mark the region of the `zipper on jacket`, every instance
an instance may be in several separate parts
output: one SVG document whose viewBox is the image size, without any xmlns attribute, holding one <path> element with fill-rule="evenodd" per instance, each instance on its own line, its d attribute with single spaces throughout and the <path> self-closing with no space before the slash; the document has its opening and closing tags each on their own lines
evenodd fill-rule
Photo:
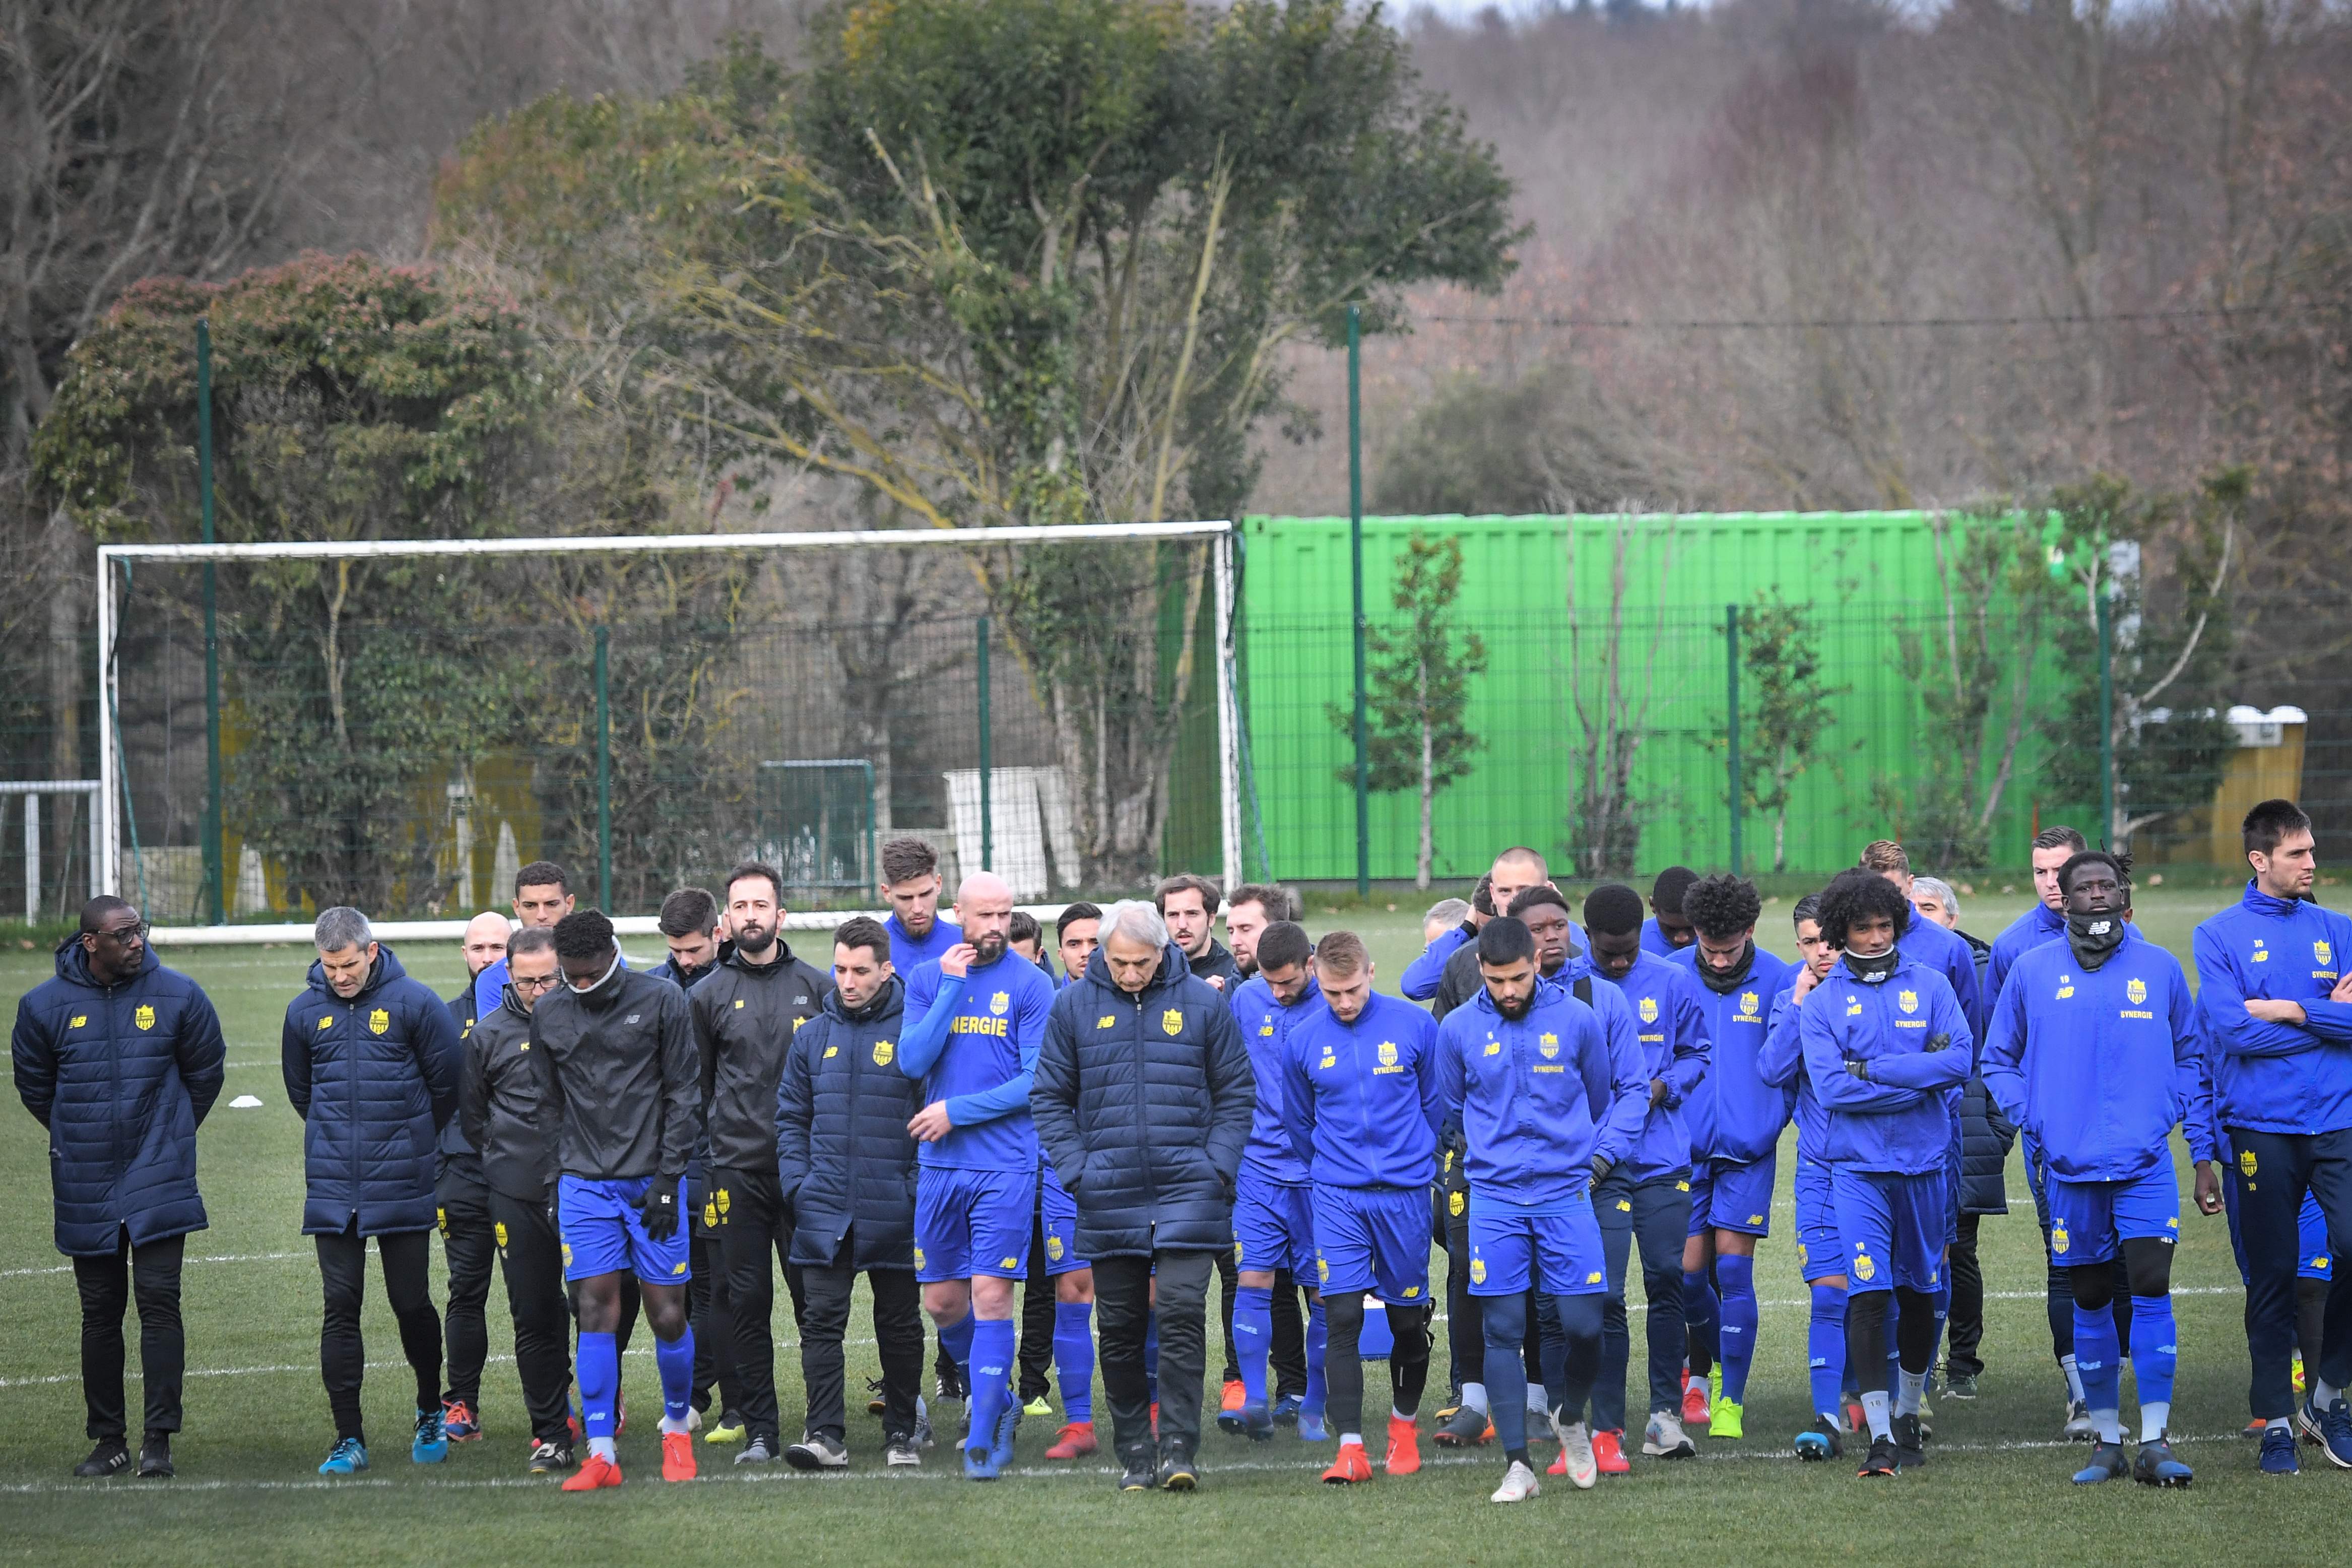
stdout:
<svg viewBox="0 0 2352 1568">
<path fill-rule="evenodd" d="M 1139 1149 L 1147 1152 L 1143 1164 L 1148 1203 L 1155 1216 L 1146 1220 L 1147 1234 L 1156 1231 L 1157 1188 L 1152 1163 L 1148 1154 L 1148 1055 L 1145 1045 L 1143 1016 L 1144 1009 L 1143 994 L 1139 992 L 1133 996 L 1135 1017 L 1132 1034 L 1136 1071 L 1136 1110 L 1135 1121 Z"/>
</svg>

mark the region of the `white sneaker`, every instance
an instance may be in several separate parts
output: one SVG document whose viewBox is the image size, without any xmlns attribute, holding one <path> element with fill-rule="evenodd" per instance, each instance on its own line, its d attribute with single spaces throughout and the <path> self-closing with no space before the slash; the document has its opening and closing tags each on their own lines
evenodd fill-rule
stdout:
<svg viewBox="0 0 2352 1568">
<path fill-rule="evenodd" d="M 1538 1495 L 1540 1489 L 1539 1480 L 1533 1469 L 1527 1464 L 1515 1461 L 1510 1464 L 1501 1485 L 1491 1494 L 1490 1500 L 1496 1503 L 1516 1503 Z"/>
<path fill-rule="evenodd" d="M 1661 1412 L 1651 1415 L 1644 1435 L 1643 1453 L 1650 1458 L 1684 1458 L 1696 1456 L 1696 1445 L 1687 1435 L 1679 1417 L 1672 1412 Z"/>
<path fill-rule="evenodd" d="M 1595 1485 L 1599 1474 L 1589 1427 L 1582 1422 L 1563 1425 L 1555 1418 L 1553 1424 L 1555 1433 L 1560 1444 L 1569 1479 L 1580 1489 L 1591 1489 Z"/>
</svg>

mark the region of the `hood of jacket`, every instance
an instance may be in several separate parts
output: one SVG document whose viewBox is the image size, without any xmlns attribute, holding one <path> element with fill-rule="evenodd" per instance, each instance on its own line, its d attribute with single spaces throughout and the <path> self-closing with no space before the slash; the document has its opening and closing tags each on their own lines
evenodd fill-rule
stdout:
<svg viewBox="0 0 2352 1568">
<path fill-rule="evenodd" d="M 95 991 L 102 991 L 107 988 L 89 970 L 88 951 L 81 944 L 80 932 L 67 936 L 55 952 L 55 971 L 58 978 L 70 984 Z M 142 945 L 139 966 L 133 973 L 117 984 L 126 984 L 151 973 L 161 964 L 152 942 Z"/>
<path fill-rule="evenodd" d="M 852 1010 L 844 1004 L 838 987 L 826 994 L 822 1009 L 824 1016 L 844 1024 L 854 1025 L 868 1023 L 893 1011 L 903 1011 L 905 986 L 900 977 L 893 974 L 869 1002 L 861 1007 Z"/>
</svg>

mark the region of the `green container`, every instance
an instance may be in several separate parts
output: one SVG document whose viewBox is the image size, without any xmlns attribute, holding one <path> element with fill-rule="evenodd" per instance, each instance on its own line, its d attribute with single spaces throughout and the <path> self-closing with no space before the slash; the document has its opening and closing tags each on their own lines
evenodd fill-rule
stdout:
<svg viewBox="0 0 2352 1568">
<path fill-rule="evenodd" d="M 1728 864 L 1725 607 L 1769 591 L 1812 606 L 1838 720 L 1794 790 L 1786 825 L 1789 868 L 1823 871 L 1852 865 L 1863 842 L 1901 831 L 1901 805 L 1927 770 L 1958 763 L 1921 753 L 1919 696 L 1903 672 L 1896 627 L 1935 637 L 1944 619 L 1934 534 L 1925 512 L 1366 518 L 1367 612 L 1375 626 L 1392 621 L 1393 566 L 1413 531 L 1460 538 L 1465 568 L 1457 617 L 1487 643 L 1489 671 L 1474 683 L 1469 723 L 1486 740 L 1471 774 L 1436 797 L 1434 876 L 1454 884 L 1478 875 L 1499 847 L 1530 844 L 1568 874 L 1571 825 L 1595 732 L 1638 731 L 1628 793 L 1640 829 L 1638 868 L 1647 873 L 1672 862 L 1715 868 Z M 1326 705 L 1349 706 L 1351 683 L 1348 519 L 1255 516 L 1244 523 L 1244 699 L 1258 812 L 1276 875 L 1308 880 L 1352 878 L 1355 863 L 1350 742 Z M 2035 815 L 2087 821 L 2095 812 L 2035 796 L 2043 745 L 2030 721 L 2054 681 L 2041 669 L 1991 837 L 1996 862 L 2023 864 Z M 1419 802 L 1407 791 L 1372 797 L 1371 874 L 1399 879 L 1412 877 Z M 1745 870 L 1770 868 L 1773 822 L 1752 812 L 1743 822 Z M 1746 768 L 1767 766 L 1752 730 L 1742 736 Z M 1607 677 L 1612 600 L 1618 630 L 1615 690 Z M 1756 684 L 1743 673 L 1743 701 L 1752 713 Z"/>
</svg>

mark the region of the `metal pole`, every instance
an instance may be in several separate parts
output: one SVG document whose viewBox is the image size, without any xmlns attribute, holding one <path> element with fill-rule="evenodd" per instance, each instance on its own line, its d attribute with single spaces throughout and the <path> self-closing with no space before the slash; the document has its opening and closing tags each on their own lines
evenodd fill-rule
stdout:
<svg viewBox="0 0 2352 1568">
<path fill-rule="evenodd" d="M 977 671 L 979 732 L 978 793 L 979 796 L 982 870 L 992 870 L 992 771 L 991 722 L 990 617 L 983 616 L 977 620 Z"/>
<path fill-rule="evenodd" d="M 224 924 L 226 915 L 223 773 L 216 612 L 216 565 L 208 560 L 203 569 L 203 602 L 205 673 L 206 771 L 207 788 L 203 847 L 207 922 Z M 212 396 L 212 353 L 208 321 L 201 317 L 196 323 L 199 484 L 202 543 L 215 543 Z"/>
<path fill-rule="evenodd" d="M 1234 561 L 1235 535 L 1212 541 L 1217 649 L 1221 663 L 1216 694 L 1219 742 L 1219 798 L 1223 889 L 1228 894 L 1243 881 L 1237 767 L 1238 714 L 1232 672 L 1237 658 L 1237 629 L 1234 601 Z"/>
<path fill-rule="evenodd" d="M 40 827 L 39 794 L 27 791 L 25 796 L 24 842 L 25 858 L 25 919 L 29 925 L 39 918 L 40 858 Z"/>
<path fill-rule="evenodd" d="M 120 895 L 120 822 L 117 792 L 122 786 L 116 769 L 116 711 L 113 648 L 114 611 L 110 564 L 105 545 L 100 546 L 97 554 L 96 652 L 100 792 L 94 815 L 99 821 L 96 863 L 100 868 L 100 892 Z"/>
<path fill-rule="evenodd" d="M 1357 851 L 1357 890 L 1361 897 L 1370 891 L 1369 751 L 1368 746 L 1366 620 L 1363 553 L 1360 416 L 1360 325 L 1359 306 L 1348 306 L 1348 415 L 1351 574 L 1352 578 L 1355 793 Z"/>
<path fill-rule="evenodd" d="M 1743 811 L 1740 749 L 1738 606 L 1735 604 L 1727 605 L 1726 632 L 1727 697 L 1727 733 L 1728 763 L 1729 812 L 1729 858 L 1732 876 L 1739 876 L 1742 868 L 1742 822 Z"/>
<path fill-rule="evenodd" d="M 2102 844 L 2112 849 L 2116 818 L 2116 789 L 2114 755 L 2112 659 L 2113 648 L 2110 600 L 2104 583 L 2096 594 L 2096 612 L 2099 670 L 2100 775 L 2102 804 Z"/>
<path fill-rule="evenodd" d="M 611 764 L 607 627 L 598 626 L 594 636 L 594 679 L 596 718 L 596 773 L 598 824 L 598 871 L 599 906 L 609 914 L 612 910 L 612 837 Z"/>
</svg>

